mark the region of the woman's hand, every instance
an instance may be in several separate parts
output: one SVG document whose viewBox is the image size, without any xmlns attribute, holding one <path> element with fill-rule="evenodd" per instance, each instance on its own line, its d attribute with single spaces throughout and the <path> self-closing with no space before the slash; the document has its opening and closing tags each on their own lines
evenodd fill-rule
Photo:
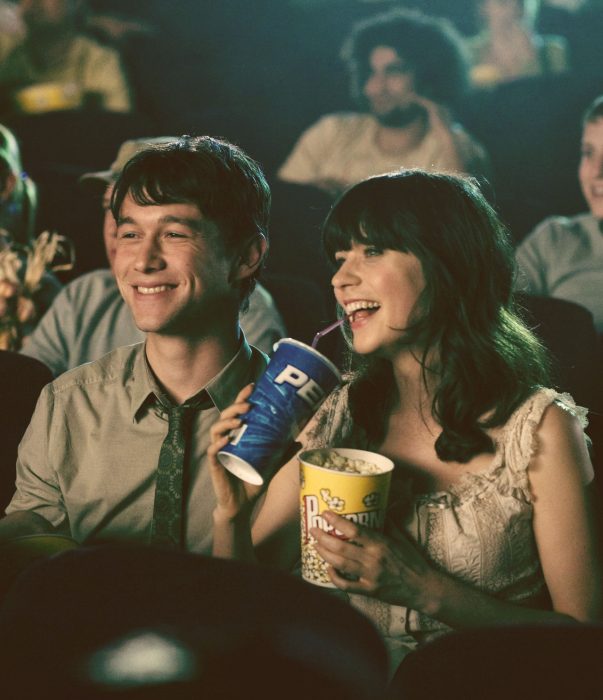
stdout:
<svg viewBox="0 0 603 700">
<path fill-rule="evenodd" d="M 437 599 L 441 575 L 425 558 L 412 542 L 406 538 L 398 541 L 365 527 L 327 510 L 322 515 L 326 522 L 344 535 L 346 539 L 341 539 L 318 528 L 312 528 L 311 533 L 317 541 L 316 549 L 329 565 L 329 574 L 333 583 L 342 590 L 371 596 L 392 604 L 408 606 L 428 614 L 437 608 Z"/>
<path fill-rule="evenodd" d="M 212 427 L 210 431 L 211 441 L 207 451 L 212 482 L 216 498 L 216 507 L 214 511 L 214 519 L 229 523 L 242 515 L 250 516 L 254 504 L 263 487 L 245 482 L 232 474 L 222 466 L 217 457 L 218 452 L 228 444 L 231 432 L 240 427 L 242 423 L 241 417 L 249 410 L 250 406 L 247 400 L 253 391 L 253 384 L 249 384 L 240 391 L 236 398 L 234 403 L 222 412 L 219 419 Z"/>
</svg>

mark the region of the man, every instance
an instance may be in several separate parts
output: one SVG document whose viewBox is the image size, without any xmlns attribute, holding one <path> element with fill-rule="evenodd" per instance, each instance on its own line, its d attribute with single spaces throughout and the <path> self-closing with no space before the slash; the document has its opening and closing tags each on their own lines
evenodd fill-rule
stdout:
<svg viewBox="0 0 603 700">
<path fill-rule="evenodd" d="M 117 52 L 80 33 L 78 23 L 84 4 L 84 0 L 20 0 L 20 9 L 26 29 L 26 37 L 4 55 L 0 64 L 0 84 L 5 97 L 14 101 L 13 107 L 25 112 L 35 112 L 92 107 L 109 111 L 128 112 L 132 107 L 129 87 Z M 35 95 L 29 90 L 30 86 L 40 86 Z M 7 42 L 0 41 L 0 46 Z"/>
<path fill-rule="evenodd" d="M 485 152 L 460 126 L 451 122 L 448 109 L 460 96 L 466 84 L 467 74 L 460 41 L 444 21 L 397 9 L 356 26 L 343 51 L 351 77 L 354 96 L 368 113 L 344 113 L 327 115 L 303 133 L 292 152 L 278 172 L 280 179 L 293 183 L 314 185 L 334 194 L 367 177 L 403 167 L 453 171 L 483 175 L 487 169 Z"/>
<path fill-rule="evenodd" d="M 106 253 L 111 269 L 96 270 L 77 278 L 61 291 L 26 342 L 22 352 L 41 361 L 50 368 L 55 376 L 81 364 L 97 359 L 119 346 L 132 344 L 144 340 L 144 334 L 136 326 L 129 309 L 119 291 L 113 272 L 117 226 L 109 205 L 115 181 L 128 160 L 146 147 L 174 142 L 175 137 L 129 140 L 120 147 L 116 159 L 109 170 L 82 176 L 82 184 L 95 193 L 102 194 L 104 211 L 103 234 Z M 249 297 L 247 309 L 241 313 L 240 324 L 249 342 L 269 354 L 275 342 L 286 334 L 283 322 L 269 293 L 258 284 Z"/>
<path fill-rule="evenodd" d="M 103 358 L 66 373 L 44 389 L 19 450 L 15 494 L 0 525 L 0 539 L 23 533 L 66 532 L 78 542 L 122 539 L 180 546 L 192 551 L 210 552 L 214 498 L 206 462 L 209 428 L 242 387 L 255 380 L 266 366 L 266 356 L 248 345 L 238 325 L 238 310 L 253 288 L 267 248 L 266 234 L 270 199 L 269 189 L 258 166 L 235 146 L 209 137 L 187 138 L 140 152 L 126 165 L 116 183 L 111 209 L 118 223 L 113 267 L 119 288 L 138 326 L 146 335 L 145 343 L 119 348 Z"/>
</svg>

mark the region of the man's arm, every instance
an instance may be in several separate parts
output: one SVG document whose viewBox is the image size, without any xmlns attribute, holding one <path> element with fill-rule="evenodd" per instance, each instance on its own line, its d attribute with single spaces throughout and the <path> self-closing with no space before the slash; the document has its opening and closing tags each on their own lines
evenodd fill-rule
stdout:
<svg viewBox="0 0 603 700">
<path fill-rule="evenodd" d="M 52 433 L 63 426 L 57 424 L 57 419 L 52 385 L 47 385 L 42 391 L 30 423 L 19 446 L 19 454 L 16 467 L 16 491 L 6 510 L 7 516 L 0 521 L 0 536 L 4 539 L 19 535 L 58 532 L 69 535 L 69 524 L 63 498 L 53 465 L 62 461 L 60 455 L 56 455 L 53 449 Z"/>
<path fill-rule="evenodd" d="M 39 360 L 49 367 L 55 377 L 67 370 L 69 366 L 69 349 L 71 333 L 73 329 L 74 319 L 69 286 L 63 289 L 55 298 L 33 332 L 27 339 L 21 351 L 25 355 Z"/>
<path fill-rule="evenodd" d="M 41 516 L 31 511 L 16 511 L 0 519 L 0 543 L 5 542 L 22 535 L 55 533 L 59 530 L 53 527 L 48 521 Z"/>
</svg>

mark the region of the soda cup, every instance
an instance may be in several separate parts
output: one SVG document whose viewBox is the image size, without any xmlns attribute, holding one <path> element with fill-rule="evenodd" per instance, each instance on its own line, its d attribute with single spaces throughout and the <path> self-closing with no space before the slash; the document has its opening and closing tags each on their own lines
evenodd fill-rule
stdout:
<svg viewBox="0 0 603 700">
<path fill-rule="evenodd" d="M 330 526 L 321 515 L 325 510 L 329 510 L 361 525 L 381 531 L 384 524 L 389 492 L 393 462 L 385 456 L 369 451 L 345 448 L 328 448 L 304 451 L 299 455 L 301 484 L 300 500 L 302 576 L 306 581 L 320 586 L 334 588 L 327 572 L 327 564 L 315 549 L 316 541 L 309 531 L 313 527 L 317 527 L 337 537 L 344 539 L 343 534 Z"/>
<path fill-rule="evenodd" d="M 313 348 L 296 340 L 287 338 L 279 340 L 266 370 L 257 382 L 249 401 L 251 408 L 242 418 L 243 424 L 233 434 L 230 442 L 217 455 L 224 467 L 241 479 L 254 484 L 261 484 L 271 476 L 270 472 L 275 466 L 274 457 L 299 434 L 328 395 L 341 381 L 340 373 L 333 363 Z"/>
</svg>

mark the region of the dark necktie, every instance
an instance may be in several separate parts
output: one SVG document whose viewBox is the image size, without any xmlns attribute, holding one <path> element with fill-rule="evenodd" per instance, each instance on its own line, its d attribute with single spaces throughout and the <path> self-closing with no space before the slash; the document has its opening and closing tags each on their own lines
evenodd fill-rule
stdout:
<svg viewBox="0 0 603 700">
<path fill-rule="evenodd" d="M 192 405 L 170 406 L 167 410 L 169 423 L 168 432 L 160 451 L 156 481 L 156 486 L 151 533 L 151 544 L 172 547 L 180 547 L 182 543 L 183 487 L 184 465 L 194 408 Z"/>
</svg>

